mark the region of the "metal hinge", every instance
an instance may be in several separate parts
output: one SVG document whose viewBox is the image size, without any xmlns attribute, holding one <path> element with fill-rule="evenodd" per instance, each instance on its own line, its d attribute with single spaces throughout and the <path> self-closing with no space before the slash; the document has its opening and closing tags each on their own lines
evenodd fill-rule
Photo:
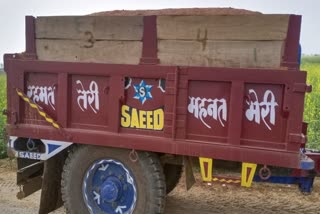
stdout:
<svg viewBox="0 0 320 214">
<path fill-rule="evenodd" d="M 11 120 L 13 125 L 16 125 L 18 121 L 18 116 L 17 112 L 12 112 L 6 109 L 3 109 L 2 112 L 3 115 L 7 116 L 8 120 L 10 117 L 10 121 Z"/>
<path fill-rule="evenodd" d="M 289 139 L 288 139 L 290 143 L 295 143 L 302 144 L 302 145 L 306 144 L 307 140 L 306 136 L 303 134 L 295 134 L 291 133 L 290 135 L 289 133 Z"/>
<path fill-rule="evenodd" d="M 312 91 L 312 85 L 310 85 L 303 83 L 295 83 L 293 86 L 293 92 L 309 93 Z"/>
</svg>

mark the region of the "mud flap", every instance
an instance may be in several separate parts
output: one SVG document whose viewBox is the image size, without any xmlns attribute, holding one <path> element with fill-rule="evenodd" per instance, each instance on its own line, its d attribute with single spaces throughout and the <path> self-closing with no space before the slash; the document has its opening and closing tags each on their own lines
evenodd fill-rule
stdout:
<svg viewBox="0 0 320 214">
<path fill-rule="evenodd" d="M 41 196 L 40 203 L 39 214 L 47 214 L 57 209 L 62 206 L 63 202 L 62 203 L 61 192 L 61 176 L 63 168 L 64 163 L 66 158 L 67 157 L 66 152 L 62 152 L 47 160 L 44 164 L 44 168 L 42 186 Z"/>
</svg>

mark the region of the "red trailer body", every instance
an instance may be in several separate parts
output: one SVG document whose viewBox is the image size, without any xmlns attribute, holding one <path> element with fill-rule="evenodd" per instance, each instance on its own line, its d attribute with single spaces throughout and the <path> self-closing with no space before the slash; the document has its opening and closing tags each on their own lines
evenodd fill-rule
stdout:
<svg viewBox="0 0 320 214">
<path fill-rule="evenodd" d="M 289 70 L 224 68 L 181 66 L 168 66 L 158 65 L 157 53 L 156 22 L 155 16 L 145 16 L 144 21 L 143 51 L 139 65 L 59 62 L 53 62 L 37 60 L 35 46 L 34 17 L 27 17 L 27 41 L 26 54 L 5 55 L 5 69 L 8 79 L 8 108 L 7 112 L 8 120 L 7 130 L 9 135 L 20 138 L 35 139 L 122 148 L 133 150 L 185 156 L 206 157 L 218 159 L 310 170 L 314 168 L 314 162 L 303 153 L 306 141 L 306 137 L 303 131 L 304 94 L 312 89 L 306 84 L 306 72 L 299 70 L 298 55 L 301 16 L 290 16 L 289 27 L 282 63 Z M 46 159 L 42 156 L 20 150 L 16 145 L 10 144 L 12 154 L 20 158 Z M 48 155 L 51 149 L 47 146 L 41 153 Z M 35 103 L 39 108 L 34 108 Z"/>
<path fill-rule="evenodd" d="M 307 140 L 302 132 L 303 119 L 304 95 L 307 89 L 305 72 L 297 71 L 286 72 L 273 70 L 186 67 L 145 65 L 114 65 L 75 63 L 45 62 L 33 60 L 10 59 L 6 58 L 6 69 L 8 76 L 8 112 L 8 130 L 11 136 L 74 142 L 85 144 L 91 144 L 190 156 L 214 157 L 220 159 L 264 164 L 294 168 L 301 168 L 301 161 L 305 160 L 300 150 Z M 38 99 L 44 111 L 62 126 L 57 130 L 17 95 L 16 89 L 24 90 L 34 100 Z M 136 90 L 142 83 L 150 87 L 150 97 L 143 101 L 136 98 Z M 47 97 L 40 97 L 41 89 Z"/>
</svg>

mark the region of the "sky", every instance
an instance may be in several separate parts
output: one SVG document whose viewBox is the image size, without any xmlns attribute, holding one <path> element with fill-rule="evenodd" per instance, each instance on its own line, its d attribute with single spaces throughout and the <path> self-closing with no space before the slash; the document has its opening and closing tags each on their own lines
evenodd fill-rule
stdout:
<svg viewBox="0 0 320 214">
<path fill-rule="evenodd" d="M 302 15 L 302 27 L 301 38 L 302 52 L 305 54 L 320 54 L 320 11 L 319 13 L 320 4 L 320 0 L 157 0 L 159 1 L 151 0 L 56 0 L 52 1 L 46 0 L 0 0 L 0 6 L 1 10 L 0 17 L 0 24 L 1 28 L 0 39 L 0 63 L 4 62 L 2 58 L 4 53 L 16 53 L 23 52 L 25 48 L 25 31 L 24 18 L 26 15 L 41 16 L 66 15 L 85 15 L 95 12 L 120 9 L 157 9 L 166 8 L 219 7 L 228 7 L 239 8 L 257 11 L 270 14 L 297 14 Z"/>
</svg>

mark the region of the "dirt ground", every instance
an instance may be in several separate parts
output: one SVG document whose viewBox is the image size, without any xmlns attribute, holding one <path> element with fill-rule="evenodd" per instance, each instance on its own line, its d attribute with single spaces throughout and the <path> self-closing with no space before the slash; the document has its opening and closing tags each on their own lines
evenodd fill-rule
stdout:
<svg viewBox="0 0 320 214">
<path fill-rule="evenodd" d="M 167 199 L 166 214 L 202 214 L 221 213 L 236 214 L 244 213 L 248 214 L 259 213 L 306 213 L 311 214 L 316 213 L 320 213 L 320 179 L 316 179 L 313 193 L 309 195 L 304 195 L 298 191 L 297 186 L 291 185 L 260 184 L 254 183 L 252 188 L 242 188 L 230 185 L 223 186 L 220 184 L 215 184 L 209 185 L 201 182 L 199 174 L 197 174 L 197 183 L 187 193 L 182 181 L 173 192 L 168 195 Z M 22 200 L 16 199 L 16 194 L 19 189 L 15 184 L 15 169 L 14 164 L 7 160 L 0 160 L 0 214 L 16 214 L 20 213 L 29 214 L 36 214 L 40 196 L 39 192 Z M 56 214 L 61 214 L 65 213 L 62 208 L 54 212 Z"/>
</svg>

